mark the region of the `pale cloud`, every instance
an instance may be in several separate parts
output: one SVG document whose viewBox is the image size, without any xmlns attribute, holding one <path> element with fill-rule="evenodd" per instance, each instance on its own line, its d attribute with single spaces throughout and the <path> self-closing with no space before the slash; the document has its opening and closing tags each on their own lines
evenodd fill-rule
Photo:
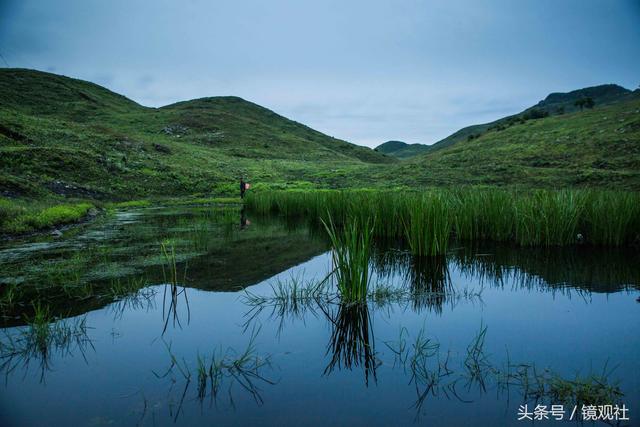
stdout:
<svg viewBox="0 0 640 427">
<path fill-rule="evenodd" d="M 357 143 L 374 146 L 390 138 L 431 144 L 464 126 L 488 121 L 523 110 L 549 93 L 609 82 L 637 88 L 640 65 L 640 9 L 635 2 L 598 0 L 557 2 L 552 0 L 467 2 L 404 0 L 394 1 L 343 1 L 303 2 L 292 0 L 254 1 L 135 1 L 63 0 L 52 2 L 17 0 L 0 3 L 0 52 L 11 66 L 41 69 L 94 81 L 150 107 L 199 97 L 223 95 L 238 95 L 328 134 Z"/>
</svg>

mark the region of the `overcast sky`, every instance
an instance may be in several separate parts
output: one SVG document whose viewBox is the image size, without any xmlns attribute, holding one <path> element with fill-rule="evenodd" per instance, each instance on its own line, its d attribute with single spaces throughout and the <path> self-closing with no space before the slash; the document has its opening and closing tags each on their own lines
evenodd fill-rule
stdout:
<svg viewBox="0 0 640 427">
<path fill-rule="evenodd" d="M 238 95 L 330 135 L 370 147 L 391 139 L 431 144 L 466 125 L 485 122 L 519 111 L 543 99 L 548 93 L 613 82 L 635 90 L 640 82 L 640 0 L 433 1 L 379 0 L 350 1 L 212 0 L 58 0 L 54 1 L 0 0 L 0 63 L 4 66 L 34 68 L 93 81 L 147 106 L 160 106 L 181 100 L 218 95 Z"/>
</svg>

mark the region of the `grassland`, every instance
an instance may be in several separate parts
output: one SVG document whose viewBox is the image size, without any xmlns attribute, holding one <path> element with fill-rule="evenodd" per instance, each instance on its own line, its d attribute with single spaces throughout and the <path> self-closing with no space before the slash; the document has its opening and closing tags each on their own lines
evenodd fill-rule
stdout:
<svg viewBox="0 0 640 427">
<path fill-rule="evenodd" d="M 489 131 L 477 138 L 460 141 L 447 148 L 415 157 L 393 168 L 394 177 L 380 169 L 380 179 L 387 178 L 391 183 L 418 186 L 433 185 L 438 186 L 465 185 L 516 186 L 530 188 L 605 188 L 640 191 L 640 93 L 636 94 L 625 101 L 586 111 L 518 122 L 506 128 Z"/>
<path fill-rule="evenodd" d="M 51 74 L 28 70 L 2 69 L 0 73 L 0 95 L 3 100 L 0 111 L 0 190 L 4 196 L 42 199 L 51 196 L 112 200 L 126 200 L 154 196 L 215 195 L 235 193 L 239 177 L 243 175 L 258 188 L 263 182 L 276 187 L 336 186 L 344 176 L 344 172 L 366 167 L 372 163 L 386 163 L 395 161 L 372 150 L 332 138 L 250 102 L 234 97 L 204 98 L 157 108 L 145 107 L 94 84 Z"/>
<path fill-rule="evenodd" d="M 204 201 L 237 196 L 238 177 L 243 176 L 252 184 L 252 191 L 368 188 L 404 191 L 423 188 L 468 186 L 525 189 L 593 188 L 640 191 L 640 92 L 626 93 L 616 102 L 596 104 L 596 108 L 535 119 L 510 121 L 471 139 L 463 139 L 446 148 L 402 160 L 328 136 L 237 97 L 204 98 L 151 109 L 92 83 L 32 70 L 2 69 L 0 73 L 0 178 L 0 233 L 28 232 L 78 220 L 89 210 L 85 203 L 96 204 L 126 202 L 141 203 L 153 199 L 183 198 Z"/>
<path fill-rule="evenodd" d="M 57 204 L 19 201 L 0 198 L 0 235 L 5 234 L 20 234 L 49 229 L 53 227 L 77 222 L 87 217 L 96 209 L 92 203 L 84 202 Z"/>
</svg>

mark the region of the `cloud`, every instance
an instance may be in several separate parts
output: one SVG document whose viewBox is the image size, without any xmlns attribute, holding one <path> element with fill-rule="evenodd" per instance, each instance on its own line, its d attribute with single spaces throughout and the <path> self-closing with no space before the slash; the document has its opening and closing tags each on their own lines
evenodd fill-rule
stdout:
<svg viewBox="0 0 640 427">
<path fill-rule="evenodd" d="M 15 0 L 0 3 L 0 52 L 11 66 L 44 69 L 100 83 L 145 105 L 159 106 L 187 99 L 219 95 L 238 95 L 333 136 L 372 146 L 391 138 L 430 144 L 467 125 L 489 121 L 520 111 L 552 92 L 611 82 L 636 88 L 640 63 L 640 16 L 634 3 L 586 0 L 514 2 L 503 0 L 461 2 L 404 0 L 393 2 L 371 0 L 307 2 L 290 0 L 204 1 L 136 1 L 62 0 L 54 2 Z"/>
</svg>

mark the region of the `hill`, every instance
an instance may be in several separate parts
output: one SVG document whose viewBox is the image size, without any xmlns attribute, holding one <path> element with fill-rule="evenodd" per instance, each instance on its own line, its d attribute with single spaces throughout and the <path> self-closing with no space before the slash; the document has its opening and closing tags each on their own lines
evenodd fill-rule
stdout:
<svg viewBox="0 0 640 427">
<path fill-rule="evenodd" d="M 409 184 L 413 186 L 438 185 L 517 185 L 529 188 L 548 188 L 591 187 L 640 190 L 640 91 L 636 91 L 615 102 L 597 108 L 513 123 L 507 127 L 498 127 L 488 130 L 477 138 L 461 140 L 453 145 L 415 157 L 379 173 L 377 179 L 386 180 L 391 184 Z"/>
<path fill-rule="evenodd" d="M 429 150 L 429 147 L 427 145 L 419 144 L 408 144 L 404 142 L 400 141 L 388 141 L 376 147 L 374 150 L 397 158 L 404 159 L 423 153 Z"/>
<path fill-rule="evenodd" d="M 449 136 L 429 146 L 430 152 L 447 147 L 464 140 L 476 138 L 489 130 L 502 127 L 503 128 L 527 120 L 581 111 L 585 108 L 575 105 L 576 101 L 591 99 L 596 107 L 602 106 L 621 101 L 631 95 L 631 91 L 615 84 L 605 84 L 576 90 L 566 93 L 552 93 L 537 104 L 524 110 L 520 113 L 502 118 L 489 123 L 469 126 L 461 129 Z"/>
<path fill-rule="evenodd" d="M 389 163 L 395 160 L 369 149 L 330 137 L 260 106 L 237 97 L 212 97 L 177 103 L 160 108 L 144 107 L 125 97 L 93 83 L 39 71 L 19 69 L 0 69 L 0 195 L 38 198 L 53 195 L 69 197 L 109 199 L 144 197 L 150 195 L 174 195 L 234 191 L 240 174 L 252 180 L 274 184 L 336 186 L 343 185 L 343 177 L 330 171 L 366 168 L 372 163 Z"/>
</svg>

